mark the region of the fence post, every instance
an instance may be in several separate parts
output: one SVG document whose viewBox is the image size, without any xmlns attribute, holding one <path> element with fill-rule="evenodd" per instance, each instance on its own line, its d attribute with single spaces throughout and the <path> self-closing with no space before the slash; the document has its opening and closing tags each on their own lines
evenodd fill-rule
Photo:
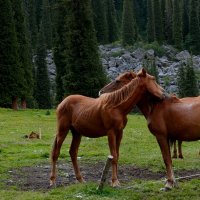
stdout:
<svg viewBox="0 0 200 200">
<path fill-rule="evenodd" d="M 104 186 L 105 181 L 106 181 L 109 170 L 110 167 L 112 162 L 113 157 L 114 156 L 110 155 L 108 157 L 102 173 L 100 183 L 98 187 L 97 186 L 97 190 L 102 191 L 102 190 Z"/>
</svg>

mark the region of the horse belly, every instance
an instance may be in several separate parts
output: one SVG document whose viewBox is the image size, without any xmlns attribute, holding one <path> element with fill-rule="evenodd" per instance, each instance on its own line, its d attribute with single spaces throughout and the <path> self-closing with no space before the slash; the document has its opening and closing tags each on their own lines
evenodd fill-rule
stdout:
<svg viewBox="0 0 200 200">
<path fill-rule="evenodd" d="M 165 120 L 168 133 L 170 137 L 178 140 L 187 141 L 192 141 L 199 140 L 200 138 L 200 105 L 196 104 L 197 103 L 191 104 L 187 103 L 183 103 L 179 105 L 174 104 L 170 109 L 169 107 L 168 112 L 165 116 Z"/>
<path fill-rule="evenodd" d="M 200 125 L 188 124 L 187 123 L 185 124 L 180 128 L 174 129 L 176 130 L 172 129 L 174 130 L 169 130 L 169 134 L 171 138 L 182 141 L 191 141 L 200 140 Z"/>
<path fill-rule="evenodd" d="M 96 138 L 101 137 L 106 135 L 106 131 L 104 130 L 103 125 L 97 124 L 99 123 L 92 122 L 88 122 L 82 123 L 84 122 L 80 122 L 76 124 L 73 124 L 74 129 L 81 135 L 84 136 L 92 138 Z"/>
</svg>

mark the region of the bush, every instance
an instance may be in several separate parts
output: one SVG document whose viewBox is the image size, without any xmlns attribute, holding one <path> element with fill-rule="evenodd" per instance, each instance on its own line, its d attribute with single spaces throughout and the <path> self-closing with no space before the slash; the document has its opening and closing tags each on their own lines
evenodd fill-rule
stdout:
<svg viewBox="0 0 200 200">
<path fill-rule="evenodd" d="M 146 44 L 145 44 L 143 48 L 146 50 L 151 49 L 153 49 L 155 53 L 155 55 L 161 57 L 165 55 L 165 53 L 164 49 L 160 46 L 158 42 L 152 42 L 154 43 Z"/>
</svg>

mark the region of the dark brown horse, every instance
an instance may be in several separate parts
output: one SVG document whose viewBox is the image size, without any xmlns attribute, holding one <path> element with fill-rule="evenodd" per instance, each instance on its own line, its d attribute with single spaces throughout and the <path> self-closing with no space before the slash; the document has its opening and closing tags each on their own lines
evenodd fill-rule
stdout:
<svg viewBox="0 0 200 200">
<path fill-rule="evenodd" d="M 176 140 L 181 141 L 194 141 L 200 139 L 200 97 L 178 99 L 176 96 L 169 96 L 162 100 L 158 99 L 154 97 L 148 92 L 142 94 L 143 95 L 137 103 L 137 105 L 146 118 L 148 125 L 148 127 L 152 134 L 155 136 L 160 147 L 167 172 L 167 181 L 164 189 L 170 189 L 176 185 L 175 179 L 172 167 L 172 161 L 170 151 L 170 141 Z M 125 76 L 126 78 L 126 73 L 125 73 L 109 84 L 100 90 L 100 94 L 110 92 L 122 87 Z M 126 88 L 127 79 L 124 84 Z M 120 85 L 118 88 L 116 85 Z"/>
<path fill-rule="evenodd" d="M 52 153 L 51 152 L 52 167 L 50 181 L 51 186 L 55 183 L 56 173 L 56 162 L 58 158 L 62 144 L 70 129 L 72 133 L 72 143 L 69 151 L 73 165 L 76 177 L 79 182 L 83 182 L 83 178 L 79 169 L 77 161 L 78 148 L 81 141 L 81 137 L 84 136 L 92 138 L 97 138 L 103 136 L 108 136 L 108 141 L 111 155 L 113 156 L 112 165 L 112 186 L 118 186 L 119 182 L 117 176 L 117 166 L 119 155 L 119 148 L 122 137 L 123 130 L 127 122 L 127 115 L 132 109 L 144 93 L 148 92 L 160 99 L 163 99 L 163 89 L 158 85 L 153 77 L 147 74 L 145 70 L 141 70 L 137 75 L 131 72 L 127 73 L 124 77 L 129 83 L 121 89 L 108 94 L 105 94 L 100 97 L 95 99 L 79 95 L 72 95 L 67 97 L 58 105 L 57 112 L 57 132 L 53 146 Z"/>
</svg>

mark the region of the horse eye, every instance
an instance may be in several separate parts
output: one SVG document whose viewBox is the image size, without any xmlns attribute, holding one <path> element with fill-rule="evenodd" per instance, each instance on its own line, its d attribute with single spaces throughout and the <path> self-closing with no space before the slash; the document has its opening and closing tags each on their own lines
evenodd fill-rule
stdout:
<svg viewBox="0 0 200 200">
<path fill-rule="evenodd" d="M 114 81 L 118 84 L 119 82 L 120 84 L 120 80 L 119 80 Z"/>
</svg>

